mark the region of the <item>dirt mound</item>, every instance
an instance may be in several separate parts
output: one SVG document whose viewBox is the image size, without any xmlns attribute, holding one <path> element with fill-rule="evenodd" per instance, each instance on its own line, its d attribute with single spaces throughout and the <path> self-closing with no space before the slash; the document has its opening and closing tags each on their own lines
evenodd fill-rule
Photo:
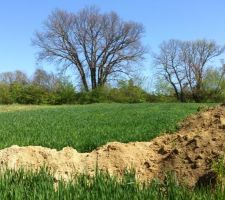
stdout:
<svg viewBox="0 0 225 200">
<path fill-rule="evenodd" d="M 134 168 L 138 179 L 142 181 L 149 180 L 153 178 L 163 178 L 166 171 L 175 171 L 179 180 L 184 182 L 190 186 L 194 186 L 204 174 L 209 174 L 213 163 L 219 156 L 223 156 L 225 152 L 225 106 L 223 105 L 215 108 L 211 108 L 190 117 L 183 122 L 180 129 L 177 133 L 158 137 L 149 142 L 134 142 L 125 144 L 116 142 L 109 143 L 89 153 L 78 153 L 75 149 L 67 147 L 59 151 L 37 146 L 32 146 L 24 147 L 14 146 L 0 151 L 0 168 L 3 169 L 6 167 L 12 169 L 17 169 L 21 167 L 27 169 L 38 169 L 44 166 L 51 170 L 54 174 L 56 180 L 61 178 L 68 180 L 73 174 L 82 173 L 94 174 L 96 169 L 96 163 L 99 169 L 103 170 L 115 175 L 122 175 L 126 169 Z"/>
</svg>

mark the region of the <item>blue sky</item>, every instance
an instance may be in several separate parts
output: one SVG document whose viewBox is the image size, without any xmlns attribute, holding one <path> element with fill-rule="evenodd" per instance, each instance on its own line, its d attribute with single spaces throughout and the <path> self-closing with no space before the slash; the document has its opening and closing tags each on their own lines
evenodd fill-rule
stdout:
<svg viewBox="0 0 225 200">
<path fill-rule="evenodd" d="M 11 71 L 18 69 L 30 74 L 39 66 L 52 71 L 55 67 L 47 63 L 36 64 L 35 54 L 38 50 L 31 45 L 31 38 L 36 30 L 41 30 L 42 23 L 54 9 L 59 8 L 75 12 L 88 5 L 97 5 L 103 12 L 112 10 L 117 12 L 124 20 L 133 20 L 142 23 L 147 31 L 143 40 L 144 44 L 150 46 L 153 51 L 157 51 L 158 46 L 163 40 L 167 40 L 172 38 L 186 40 L 199 39 L 203 38 L 216 40 L 220 44 L 225 44 L 225 0 L 135 0 L 49 0 L 1 0 L 0 5 L 0 72 L 7 71 Z M 144 64 L 144 68 L 150 75 L 152 66 L 151 56 L 147 56 Z"/>
</svg>

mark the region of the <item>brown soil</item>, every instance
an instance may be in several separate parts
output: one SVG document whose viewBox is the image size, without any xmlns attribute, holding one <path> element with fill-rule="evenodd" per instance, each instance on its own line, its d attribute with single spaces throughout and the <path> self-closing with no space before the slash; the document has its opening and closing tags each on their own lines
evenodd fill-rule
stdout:
<svg viewBox="0 0 225 200">
<path fill-rule="evenodd" d="M 10 169 L 17 169 L 21 167 L 27 169 L 38 169 L 44 166 L 51 170 L 57 180 L 61 178 L 68 180 L 74 174 L 81 173 L 94 174 L 96 169 L 96 164 L 98 164 L 98 169 L 104 170 L 114 175 L 122 175 L 126 169 L 135 169 L 137 178 L 142 181 L 148 181 L 154 178 L 163 178 L 166 171 L 175 171 L 179 180 L 184 182 L 190 186 L 193 186 L 206 175 L 210 173 L 213 161 L 217 160 L 219 156 L 223 156 L 225 151 L 225 104 L 215 108 L 211 108 L 190 117 L 183 122 L 180 129 L 177 133 L 164 135 L 156 138 L 149 142 L 132 142 L 127 144 L 116 142 L 109 143 L 89 153 L 78 153 L 75 149 L 68 147 L 64 148 L 60 151 L 37 146 L 20 147 L 16 146 L 0 150 L 0 168 L 2 169 L 6 167 Z"/>
</svg>

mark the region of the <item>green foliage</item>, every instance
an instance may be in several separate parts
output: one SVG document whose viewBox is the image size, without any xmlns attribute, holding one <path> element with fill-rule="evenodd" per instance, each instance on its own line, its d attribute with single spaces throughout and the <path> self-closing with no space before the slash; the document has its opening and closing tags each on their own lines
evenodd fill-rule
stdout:
<svg viewBox="0 0 225 200">
<path fill-rule="evenodd" d="M 165 95 L 151 95 L 144 91 L 141 87 L 136 85 L 132 79 L 127 81 L 123 80 L 118 82 L 118 87 L 114 88 L 107 85 L 99 87 L 94 90 L 87 92 L 84 91 L 76 93 L 73 84 L 65 78 L 57 78 L 52 75 L 51 76 L 43 72 L 41 73 L 38 71 L 33 82 L 25 83 L 14 82 L 10 84 L 1 83 L 0 88 L 0 104 L 8 104 L 12 103 L 27 104 L 49 104 L 53 105 L 70 104 L 76 104 L 105 103 L 113 102 L 122 103 L 131 103 L 154 102 L 174 102 L 174 97 Z"/>
<path fill-rule="evenodd" d="M 0 84 L 0 104 L 10 104 L 14 103 L 25 104 L 58 104 L 68 104 L 75 103 L 75 90 L 74 86 L 70 83 L 66 81 L 58 81 L 54 88 L 50 90 L 46 88 L 39 85 L 33 84 L 24 84 L 15 83 L 11 85 L 4 84 Z"/>
<path fill-rule="evenodd" d="M 215 173 L 216 173 L 217 177 L 217 182 L 219 182 L 219 183 L 224 185 L 225 184 L 224 180 L 225 182 L 225 170 L 224 161 L 224 157 L 222 157 L 224 156 L 220 157 L 217 161 L 213 163 L 212 168 Z"/>
<path fill-rule="evenodd" d="M 23 110 L 15 112 L 0 112 L 0 148 L 4 148 L 15 144 L 23 146 L 30 145 L 38 145 L 60 149 L 66 146 L 71 146 L 83 152 L 92 150 L 99 146 L 111 141 L 119 141 L 123 142 L 136 141 L 148 141 L 153 138 L 164 132 L 171 132 L 175 130 L 177 122 L 183 119 L 188 115 L 197 111 L 197 108 L 202 104 L 178 104 L 174 103 L 168 104 L 161 103 L 155 104 L 115 104 L 95 104 L 87 105 L 65 106 L 44 106 L 36 107 L 32 110 Z"/>
<path fill-rule="evenodd" d="M 23 85 L 21 84 L 16 83 L 9 85 L 10 89 L 10 93 L 12 97 L 13 101 L 13 103 L 21 102 L 20 101 L 21 97 L 22 99 L 22 95 Z"/>
<path fill-rule="evenodd" d="M 13 101 L 12 96 L 10 92 L 10 88 L 9 85 L 2 83 L 0 83 L 0 104 L 11 104 Z"/>
<path fill-rule="evenodd" d="M 156 79 L 155 90 L 154 92 L 148 93 L 141 87 L 142 80 L 137 77 L 134 79 L 118 81 L 117 86 L 113 87 L 109 85 L 104 85 L 88 92 L 84 90 L 80 92 L 76 92 L 74 85 L 69 81 L 69 77 L 56 75 L 52 73 L 49 73 L 42 69 L 37 69 L 34 74 L 32 79 L 29 80 L 23 72 L 18 71 L 12 72 L 0 73 L 0 104 L 11 104 L 15 103 L 22 104 L 48 104 L 52 105 L 71 104 L 80 104 L 103 103 L 109 103 L 113 102 L 120 103 L 166 102 L 178 102 L 173 90 L 169 84 L 164 79 L 160 78 Z M 209 69 L 204 77 L 203 83 L 203 87 L 200 94 L 202 102 L 223 102 L 225 98 L 225 79 L 224 77 L 225 73 L 224 69 Z M 193 94 L 187 86 L 183 91 L 185 97 L 184 102 L 194 102 L 194 98 Z"/>
<path fill-rule="evenodd" d="M 200 102 L 223 102 L 225 98 L 225 65 L 221 68 L 208 68 L 208 69 L 204 74 L 204 76 L 202 82 L 202 86 L 201 90 L 195 88 L 194 87 L 192 91 L 188 86 L 183 87 L 183 92 L 185 99 L 184 97 L 185 102 L 197 102 L 197 100 Z M 159 76 L 156 80 L 155 85 L 155 90 L 153 94 L 149 94 L 149 96 L 148 101 L 153 102 L 174 102 L 176 98 L 175 99 L 175 94 L 174 90 L 170 84 L 166 81 L 164 77 Z M 180 95 L 180 91 L 178 91 L 179 93 Z"/>
<path fill-rule="evenodd" d="M 134 84 L 133 80 L 131 79 L 128 81 L 126 81 L 122 80 L 118 82 L 118 88 L 115 88 L 111 90 L 109 94 L 109 98 L 112 99 L 113 102 L 124 103 L 122 102 L 131 103 L 137 103 L 146 102 L 147 93 L 140 87 Z"/>
<path fill-rule="evenodd" d="M 66 104 L 73 104 L 75 102 L 76 96 L 75 89 L 72 83 L 71 83 L 66 80 L 61 80 L 59 81 L 58 81 L 53 90 L 49 92 L 48 99 L 47 103 L 55 105 Z"/>
<path fill-rule="evenodd" d="M 23 86 L 21 91 L 20 92 L 20 97 L 21 98 L 17 99 L 17 103 L 26 104 L 41 104 L 46 103 L 47 97 L 47 91 L 40 87 L 41 86 L 30 85 L 27 85 Z"/>
<path fill-rule="evenodd" d="M 68 77 L 61 76 L 57 76 L 51 73 L 46 72 L 46 71 L 41 69 L 37 69 L 34 74 L 33 78 L 30 81 L 24 73 L 19 71 L 3 73 L 0 73 L 0 104 L 8 104 L 12 103 L 27 104 L 68 104 L 75 103 L 75 89 L 72 83 L 68 81 Z"/>
<path fill-rule="evenodd" d="M 117 88 L 112 88 L 106 85 L 95 89 L 89 92 L 82 92 L 77 94 L 77 101 L 79 104 L 98 103 L 114 102 L 121 103 L 139 103 L 146 102 L 147 97 L 147 93 L 140 87 L 135 85 L 134 84 L 133 80 L 126 81 L 122 80 L 123 81 L 119 81 L 118 86 Z"/>
<path fill-rule="evenodd" d="M 83 92 L 77 93 L 76 98 L 77 103 L 82 104 L 99 103 L 101 103 L 112 102 L 112 101 L 109 96 L 109 94 L 111 90 L 111 88 L 107 86 L 101 86 L 103 87 L 96 88 L 96 89 L 89 92 Z"/>
<path fill-rule="evenodd" d="M 128 199 L 135 200 L 139 199 L 164 200 L 224 200 L 225 189 L 218 185 L 214 191 L 209 188 L 194 189 L 192 190 L 178 183 L 176 179 L 173 175 L 167 175 L 164 182 L 153 180 L 152 182 L 140 183 L 136 181 L 132 173 L 127 173 L 120 181 L 115 177 L 109 175 L 109 174 L 97 171 L 96 176 L 92 177 L 83 174 L 77 176 L 71 181 L 66 183 L 62 181 L 55 183 L 54 178 L 44 169 L 42 169 L 38 172 L 24 172 L 23 170 L 15 171 L 8 170 L 4 173 L 0 174 L 0 200 L 12 200 L 31 200 L 35 199 L 42 200 L 48 199 L 49 200 L 59 200 L 82 199 L 92 200 L 96 199 L 101 200 L 111 199 L 115 200 Z"/>
<path fill-rule="evenodd" d="M 204 89 L 203 94 L 205 103 L 206 102 L 223 102 L 225 98 L 225 69 L 224 67 L 220 69 L 208 69 L 208 70 L 205 76 L 203 84 L 204 85 Z"/>
</svg>

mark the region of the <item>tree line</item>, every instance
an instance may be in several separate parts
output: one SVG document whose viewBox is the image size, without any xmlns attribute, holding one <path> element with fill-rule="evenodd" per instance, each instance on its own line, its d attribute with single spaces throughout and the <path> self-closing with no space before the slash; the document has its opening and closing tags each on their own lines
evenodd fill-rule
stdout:
<svg viewBox="0 0 225 200">
<path fill-rule="evenodd" d="M 38 48 L 38 61 L 47 61 L 61 67 L 61 71 L 73 70 L 75 73 L 74 80 L 82 86 L 76 92 L 74 84 L 69 81 L 68 77 L 58 76 L 40 69 L 36 70 L 32 78 L 28 80 L 27 75 L 20 71 L 3 73 L 0 76 L 0 103 L 31 103 L 35 104 L 46 103 L 54 104 L 73 103 L 78 102 L 82 103 L 103 102 L 131 102 L 129 103 L 148 101 L 152 102 L 161 101 L 197 102 L 210 101 L 223 101 L 225 97 L 225 65 L 218 62 L 220 56 L 225 52 L 225 45 L 219 45 L 214 41 L 205 39 L 189 41 L 183 41 L 172 39 L 161 44 L 157 53 L 153 53 L 154 64 L 148 67 L 155 68 L 157 72 L 155 90 L 149 93 L 143 90 L 131 77 L 142 70 L 142 62 L 148 52 L 147 48 L 142 41 L 145 32 L 142 24 L 132 21 L 126 21 L 120 18 L 116 12 L 103 13 L 97 8 L 92 6 L 83 9 L 76 13 L 59 10 L 53 11 L 43 24 L 43 30 L 36 32 L 32 40 L 33 45 Z M 117 83 L 117 86 L 112 87 L 112 82 Z"/>
<path fill-rule="evenodd" d="M 14 72 L 6 72 L 0 74 L 0 103 L 5 104 L 17 103 L 24 104 L 61 104 L 65 103 L 66 104 L 74 102 L 74 93 L 75 89 L 72 83 L 65 77 L 56 76 L 55 74 L 46 72 L 46 71 L 41 69 L 37 69 L 33 75 L 31 79 L 26 74 L 18 70 Z"/>
<path fill-rule="evenodd" d="M 131 103 L 135 103 L 146 102 L 148 94 L 139 86 L 131 79 L 127 81 L 123 80 L 118 81 L 117 86 L 113 87 L 109 85 L 102 86 L 91 91 L 80 90 L 76 90 L 73 83 L 69 80 L 67 76 L 57 75 L 53 73 L 49 73 L 42 69 L 36 69 L 35 73 L 30 78 L 24 73 L 18 70 L 13 72 L 0 73 L 0 104 L 10 104 L 14 103 L 25 104 L 51 104 L 55 105 L 64 104 L 82 104 L 93 103 L 108 102 Z"/>
<path fill-rule="evenodd" d="M 50 104 L 54 105 L 67 104 L 83 104 L 104 102 L 131 103 L 154 102 L 178 102 L 180 100 L 174 92 L 174 88 L 167 82 L 159 76 L 155 86 L 155 91 L 148 92 L 143 89 L 141 81 L 136 79 L 120 80 L 113 86 L 109 84 L 99 87 L 90 91 L 81 90 L 77 90 L 74 85 L 67 76 L 59 75 L 52 73 L 50 73 L 42 69 L 37 69 L 30 78 L 24 73 L 18 70 L 13 72 L 0 73 L 0 104 L 10 104 L 14 103 L 25 104 Z M 203 90 L 201 94 L 201 102 L 222 102 L 225 98 L 225 72 L 224 67 L 216 69 L 212 68 L 207 70 L 203 80 Z M 185 91 L 185 102 L 194 102 L 196 101 L 190 91 Z"/>
</svg>

